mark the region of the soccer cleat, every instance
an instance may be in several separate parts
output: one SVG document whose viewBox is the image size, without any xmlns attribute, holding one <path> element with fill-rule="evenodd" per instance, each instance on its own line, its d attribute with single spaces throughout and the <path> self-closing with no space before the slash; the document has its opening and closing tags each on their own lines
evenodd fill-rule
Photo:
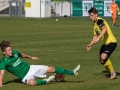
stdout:
<svg viewBox="0 0 120 90">
<path fill-rule="evenodd" d="M 111 80 L 116 78 L 116 74 L 117 76 L 116 72 L 111 72 L 111 77 L 110 78 Z"/>
<path fill-rule="evenodd" d="M 112 25 L 112 28 L 114 28 L 114 25 Z"/>
<path fill-rule="evenodd" d="M 112 28 L 115 28 L 116 26 L 117 25 L 112 25 Z"/>
<path fill-rule="evenodd" d="M 116 23 L 114 26 L 115 29 L 116 25 Z"/>
<path fill-rule="evenodd" d="M 78 72 L 80 68 L 80 63 L 73 71 L 75 76 L 79 75 L 78 74 Z"/>
<path fill-rule="evenodd" d="M 48 82 L 45 83 L 47 84 L 54 79 L 55 79 L 55 76 L 50 76 L 50 77 L 46 79 L 42 79 Z"/>
</svg>

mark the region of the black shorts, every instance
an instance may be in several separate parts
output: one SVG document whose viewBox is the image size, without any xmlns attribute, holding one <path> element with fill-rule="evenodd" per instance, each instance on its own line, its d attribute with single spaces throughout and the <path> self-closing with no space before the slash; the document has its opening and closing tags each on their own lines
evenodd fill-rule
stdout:
<svg viewBox="0 0 120 90">
<path fill-rule="evenodd" d="M 108 56 L 109 58 L 110 56 L 117 46 L 117 43 L 110 43 L 107 45 L 102 45 L 100 51 L 100 57 L 102 53 L 106 53 Z"/>
</svg>

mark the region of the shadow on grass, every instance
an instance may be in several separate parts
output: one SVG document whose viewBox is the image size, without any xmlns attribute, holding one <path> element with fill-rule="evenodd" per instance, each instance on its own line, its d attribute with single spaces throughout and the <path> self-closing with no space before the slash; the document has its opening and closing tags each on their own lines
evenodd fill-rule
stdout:
<svg viewBox="0 0 120 90">
<path fill-rule="evenodd" d="M 3 84 L 5 85 L 10 83 L 14 83 L 12 82 L 17 83 L 21 83 L 23 82 L 19 79 L 13 79 L 15 80 L 8 81 Z M 60 82 L 58 83 L 62 82 L 66 82 L 75 83 L 85 82 L 83 81 L 67 81 L 63 80 L 65 81 L 51 81 L 54 82 Z"/>
<path fill-rule="evenodd" d="M 102 71 L 102 73 L 94 74 L 92 75 L 97 75 L 101 74 L 106 77 L 109 78 L 110 78 L 111 74 L 110 76 L 110 72 L 109 74 L 108 71 Z M 119 76 L 120 74 L 119 72 L 115 72 L 117 73 L 117 76 Z"/>
<path fill-rule="evenodd" d="M 76 83 L 85 82 L 83 81 L 69 81 L 63 80 L 65 81 L 53 81 L 56 82 L 65 82 Z"/>
<path fill-rule="evenodd" d="M 5 85 L 13 82 L 17 83 L 21 83 L 23 82 L 19 79 L 13 79 L 15 80 L 8 81 L 3 84 Z"/>
<path fill-rule="evenodd" d="M 120 25 L 116 25 L 116 27 L 119 27 Z"/>
</svg>

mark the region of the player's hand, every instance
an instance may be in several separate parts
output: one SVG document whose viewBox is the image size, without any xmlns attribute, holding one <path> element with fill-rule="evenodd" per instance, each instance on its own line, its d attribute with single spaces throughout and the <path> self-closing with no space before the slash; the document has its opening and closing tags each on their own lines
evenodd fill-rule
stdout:
<svg viewBox="0 0 120 90">
<path fill-rule="evenodd" d="M 90 50 L 92 46 L 88 45 L 87 45 L 86 49 L 89 51 Z"/>
<path fill-rule="evenodd" d="M 97 39 L 95 39 L 93 43 L 96 44 L 98 43 L 99 39 L 98 37 Z"/>
<path fill-rule="evenodd" d="M 110 11 L 111 15 L 113 15 L 113 11 Z"/>
<path fill-rule="evenodd" d="M 38 60 L 40 58 L 36 57 L 31 57 L 32 60 Z"/>
</svg>

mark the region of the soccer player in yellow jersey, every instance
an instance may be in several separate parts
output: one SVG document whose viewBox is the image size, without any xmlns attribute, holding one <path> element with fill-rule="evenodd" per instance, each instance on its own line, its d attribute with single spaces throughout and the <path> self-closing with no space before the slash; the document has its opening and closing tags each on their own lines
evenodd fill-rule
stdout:
<svg viewBox="0 0 120 90">
<path fill-rule="evenodd" d="M 97 12 L 96 8 L 93 7 L 88 11 L 90 19 L 92 20 L 94 24 L 93 25 L 93 29 L 94 35 L 92 41 L 88 44 L 86 48 L 87 48 L 88 52 L 90 50 L 93 45 L 97 44 L 100 39 L 102 39 L 102 45 L 100 51 L 100 60 L 101 64 L 103 64 L 107 71 L 109 71 L 111 75 L 110 79 L 112 79 L 116 78 L 116 72 L 115 72 L 111 62 L 109 58 L 112 53 L 115 49 L 117 45 L 117 41 L 112 32 L 107 22 L 103 19 L 99 17 L 98 16 L 98 10 Z"/>
</svg>

